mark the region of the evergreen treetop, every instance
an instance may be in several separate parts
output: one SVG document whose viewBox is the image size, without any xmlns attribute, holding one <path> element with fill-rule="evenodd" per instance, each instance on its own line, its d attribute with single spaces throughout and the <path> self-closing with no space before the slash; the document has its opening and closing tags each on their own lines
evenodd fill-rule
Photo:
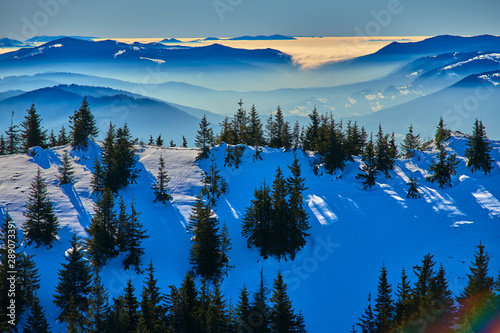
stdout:
<svg viewBox="0 0 500 333">
<path fill-rule="evenodd" d="M 27 152 L 29 148 L 33 147 L 38 146 L 44 149 L 47 148 L 47 131 L 42 129 L 41 120 L 42 122 L 40 115 L 36 111 L 35 104 L 32 104 L 30 109 L 28 110 L 24 120 L 21 125 L 23 129 L 21 133 L 21 137 L 23 142 L 23 151 Z"/>
</svg>

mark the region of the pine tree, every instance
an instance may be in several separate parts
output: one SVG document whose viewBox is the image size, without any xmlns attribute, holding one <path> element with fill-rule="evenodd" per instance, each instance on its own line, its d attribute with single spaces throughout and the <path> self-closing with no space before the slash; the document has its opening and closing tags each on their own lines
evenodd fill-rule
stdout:
<svg viewBox="0 0 500 333">
<path fill-rule="evenodd" d="M 373 143 L 373 136 L 370 140 L 366 145 L 364 153 L 362 158 L 363 164 L 361 168 L 362 173 L 356 174 L 356 179 L 361 179 L 365 190 L 370 189 L 375 185 L 376 176 L 378 172 L 376 165 L 376 160 Z"/>
<path fill-rule="evenodd" d="M 432 183 L 436 181 L 439 185 L 440 188 L 444 188 L 446 186 L 451 186 L 451 177 L 456 175 L 456 166 L 458 162 L 455 154 L 448 155 L 446 148 L 441 143 L 439 145 L 437 156 L 438 161 L 431 164 L 429 171 L 433 173 L 432 175 L 426 178 L 426 179 Z"/>
<path fill-rule="evenodd" d="M 105 189 L 94 205 L 94 213 L 91 219 L 91 223 L 88 229 L 86 229 L 89 236 L 86 240 L 86 246 L 90 257 L 94 266 L 99 269 L 106 263 L 108 259 L 115 257 L 118 253 L 116 248 L 117 242 L 117 237 L 116 233 L 117 229 L 117 222 L 116 213 L 114 209 L 114 199 L 113 195 L 109 189 Z"/>
<path fill-rule="evenodd" d="M 176 147 L 176 145 L 173 140 L 172 138 L 169 145 L 171 148 Z"/>
<path fill-rule="evenodd" d="M 315 106 L 311 114 L 308 115 L 310 119 L 310 123 L 307 127 L 305 131 L 304 143 L 303 145 L 305 150 L 313 151 L 318 150 L 317 148 L 319 132 L 320 122 L 320 117 Z"/>
<path fill-rule="evenodd" d="M 0 134 L 0 156 L 3 155 L 7 154 L 7 143 L 4 138 L 3 134 Z"/>
<path fill-rule="evenodd" d="M 156 333 L 164 332 L 166 328 L 165 325 L 165 310 L 162 304 L 164 300 L 164 296 L 161 294 L 160 289 L 157 285 L 157 280 L 154 275 L 155 271 L 152 259 L 146 269 L 147 276 L 142 289 L 141 298 L 141 306 L 139 324 L 140 326 L 144 327 L 147 332 Z"/>
<path fill-rule="evenodd" d="M 260 187 L 255 189 L 254 194 L 254 198 L 251 202 L 250 208 L 249 206 L 243 219 L 242 230 L 242 234 L 247 240 L 247 248 L 255 247 L 260 249 L 260 254 L 265 260 L 271 253 L 272 240 L 271 237 L 271 229 L 273 214 L 272 200 L 269 186 L 264 182 Z"/>
<path fill-rule="evenodd" d="M 435 312 L 436 320 L 439 324 L 442 331 L 451 330 L 454 323 L 453 313 L 455 312 L 454 301 L 452 293 L 449 289 L 449 285 L 445 275 L 445 270 L 442 264 L 441 264 L 437 272 L 430 282 L 429 287 L 431 295 L 433 300 L 432 303 L 437 310 Z"/>
<path fill-rule="evenodd" d="M 116 180 L 116 185 L 110 184 L 110 188 L 116 193 L 118 190 L 122 189 L 128 185 L 135 183 L 139 172 L 136 168 L 137 162 L 136 152 L 130 131 L 126 122 L 123 127 L 119 128 L 116 133 L 116 141 L 112 150 L 113 154 L 112 158 L 113 158 L 115 162 L 114 167 L 116 168 L 109 171 L 113 173 L 111 179 Z"/>
<path fill-rule="evenodd" d="M 155 142 L 151 134 L 148 142 L 148 146 L 149 144 L 150 146 L 155 144 Z"/>
<path fill-rule="evenodd" d="M 445 128 L 443 117 L 440 117 L 439 123 L 436 130 L 435 139 L 435 144 L 438 149 L 440 147 L 442 142 L 447 140 L 448 139 L 450 135 L 450 131 L 449 130 Z"/>
<path fill-rule="evenodd" d="M 187 148 L 188 146 L 187 140 L 183 134 L 182 139 L 182 147 Z"/>
<path fill-rule="evenodd" d="M 430 284 L 434 274 L 433 268 L 435 264 L 433 260 L 433 255 L 429 254 L 425 255 L 421 262 L 421 266 L 417 265 L 413 267 L 414 274 L 417 276 L 417 281 L 414 286 L 412 293 L 412 305 L 415 313 L 416 312 L 422 315 L 422 311 L 427 311 L 429 308 L 432 300 L 432 296 L 430 292 Z"/>
<path fill-rule="evenodd" d="M 123 294 L 114 299 L 114 303 L 113 308 L 110 314 L 111 319 L 110 322 L 112 332 L 129 333 L 136 333 L 137 327 L 139 323 L 139 303 L 135 295 L 135 289 L 130 278 L 129 278 Z"/>
<path fill-rule="evenodd" d="M 86 332 L 91 333 L 101 333 L 108 332 L 108 324 L 107 322 L 109 314 L 109 298 L 108 293 L 104 287 L 98 272 L 95 272 L 88 300 L 88 314 L 86 320 Z"/>
<path fill-rule="evenodd" d="M 46 318 L 45 311 L 41 305 L 38 297 L 35 293 L 32 306 L 31 304 L 31 309 L 30 313 L 27 318 L 23 330 L 24 333 L 50 333 L 50 327 Z"/>
<path fill-rule="evenodd" d="M 378 287 L 378 291 L 377 296 L 375 300 L 375 304 L 374 309 L 376 313 L 375 322 L 375 331 L 380 333 L 389 332 L 393 322 L 394 310 L 393 303 L 391 295 L 392 291 L 392 287 L 387 280 L 387 270 L 384 264 L 381 269 L 381 273 L 379 278 Z"/>
<path fill-rule="evenodd" d="M 62 310 L 58 319 L 64 321 L 68 313 L 70 305 L 70 301 L 72 301 L 76 311 L 81 312 L 85 312 L 88 310 L 89 296 L 91 290 L 92 276 L 90 267 L 84 256 L 84 249 L 75 232 L 73 232 L 70 242 L 71 248 L 67 251 L 66 262 L 62 263 L 62 268 L 58 270 L 58 274 L 59 282 L 55 289 L 54 304 Z"/>
<path fill-rule="evenodd" d="M 411 293 L 411 287 L 405 269 L 403 269 L 401 275 L 401 280 L 397 287 L 396 298 L 394 309 L 394 327 L 398 328 L 402 327 L 406 325 L 409 319 L 412 314 Z"/>
<path fill-rule="evenodd" d="M 210 149 L 214 142 L 213 131 L 205 115 L 204 115 L 199 125 L 200 129 L 197 132 L 195 139 L 195 146 L 202 149 L 201 150 L 197 157 L 197 160 L 204 159 L 208 158 Z"/>
<path fill-rule="evenodd" d="M 173 199 L 172 195 L 169 193 L 171 190 L 168 186 L 170 179 L 166 170 L 165 169 L 165 162 L 161 154 L 159 160 L 159 169 L 158 174 L 156 178 L 156 182 L 153 184 L 152 188 L 154 192 L 155 196 L 154 202 L 160 202 L 165 204 Z"/>
<path fill-rule="evenodd" d="M 368 305 L 364 312 L 359 319 L 359 321 L 357 324 L 360 328 L 361 332 L 359 333 L 374 333 L 376 332 L 375 327 L 375 319 L 372 308 L 371 303 L 371 295 L 369 292 L 368 299 Z"/>
<path fill-rule="evenodd" d="M 213 288 L 210 294 L 207 315 L 206 325 L 206 329 L 208 333 L 229 333 L 230 331 L 229 317 L 225 301 L 223 298 L 224 296 L 221 290 L 220 281 L 216 280 L 214 283 Z"/>
<path fill-rule="evenodd" d="M 253 104 L 249 114 L 249 122 L 247 140 L 247 144 L 251 146 L 259 146 L 264 145 L 263 130 L 261 121 L 258 112 Z"/>
<path fill-rule="evenodd" d="M 251 330 L 252 328 L 250 321 L 251 321 L 252 308 L 250 304 L 249 298 L 249 294 L 245 285 L 244 287 L 240 290 L 239 299 L 236 308 L 236 327 L 238 332 L 243 332 Z"/>
<path fill-rule="evenodd" d="M 420 134 L 416 135 L 414 135 L 413 131 L 413 127 L 414 126 L 410 125 L 408 131 L 408 132 L 403 140 L 401 147 L 403 151 L 403 155 L 407 158 L 411 158 L 415 155 L 415 151 L 420 149 L 422 145 L 422 143 L 420 139 Z"/>
<path fill-rule="evenodd" d="M 329 133 L 328 137 L 327 148 L 322 159 L 324 163 L 327 173 L 332 174 L 337 170 L 343 170 L 345 166 L 345 162 L 347 158 L 345 150 L 345 146 L 344 139 L 343 135 L 340 129 L 338 129 L 332 117 L 329 126 Z"/>
<path fill-rule="evenodd" d="M 467 167 L 470 168 L 472 172 L 479 170 L 484 171 L 485 175 L 489 173 L 493 169 L 492 163 L 493 161 L 491 157 L 490 152 L 492 148 L 490 144 L 486 135 L 485 128 L 482 123 L 483 122 L 476 119 L 474 126 L 473 133 L 468 139 L 467 144 L 468 148 L 465 152 L 465 157 L 468 159 L 467 163 Z"/>
<path fill-rule="evenodd" d="M 70 139 L 68 137 L 66 133 L 66 130 L 64 126 L 62 126 L 60 132 L 59 130 L 57 141 L 57 145 L 61 146 L 70 143 Z"/>
<path fill-rule="evenodd" d="M 292 174 L 287 179 L 288 194 L 290 194 L 289 201 L 289 209 L 291 218 L 290 225 L 289 245 L 287 251 L 290 255 L 291 260 L 294 260 L 296 253 L 306 245 L 306 237 L 310 235 L 306 232 L 311 228 L 308 222 L 308 214 L 304 207 L 305 203 L 304 202 L 303 191 L 308 189 L 305 185 L 305 178 L 301 178 L 301 167 L 299 163 L 299 159 L 295 156 L 293 163 L 289 168 Z"/>
<path fill-rule="evenodd" d="M 230 260 L 228 256 L 228 252 L 232 249 L 231 240 L 229 233 L 228 228 L 226 223 L 224 223 L 222 228 L 221 235 L 221 261 L 225 275 L 227 276 L 230 269 L 234 268 L 234 266 L 229 264 Z"/>
<path fill-rule="evenodd" d="M 200 308 L 200 302 L 198 298 L 198 291 L 196 288 L 193 277 L 189 273 L 187 273 L 179 290 L 173 286 L 170 287 L 171 291 L 168 300 L 170 311 L 170 321 L 172 324 L 172 328 L 174 332 L 185 333 L 199 333 L 204 332 L 202 323 L 199 316 Z"/>
<path fill-rule="evenodd" d="M 133 200 L 130 207 L 131 211 L 129 218 L 129 223 L 126 224 L 127 227 L 125 231 L 125 238 L 123 242 L 124 246 L 123 251 L 127 253 L 125 258 L 123 261 L 123 266 L 126 271 L 130 266 L 134 266 L 137 273 L 141 273 L 140 266 L 142 257 L 144 254 L 144 248 L 140 246 L 142 246 L 142 241 L 150 236 L 145 235 L 145 231 L 141 223 L 138 218 L 140 214 L 136 209 L 134 200 Z"/>
<path fill-rule="evenodd" d="M 58 219 L 54 212 L 53 205 L 48 195 L 47 185 L 42 177 L 41 169 L 38 169 L 36 176 L 31 184 L 28 202 L 26 206 L 26 211 L 22 213 L 26 218 L 23 227 L 28 246 L 34 242 L 37 248 L 42 245 L 51 248 L 57 239 L 58 230 L 60 229 Z"/>
<path fill-rule="evenodd" d="M 35 105 L 33 103 L 30 109 L 26 111 L 29 113 L 25 116 L 25 120 L 21 123 L 22 129 L 21 136 L 23 144 L 23 151 L 27 152 L 29 148 L 33 147 L 38 146 L 44 149 L 47 148 L 47 132 L 42 129 L 41 122 L 42 121 L 40 115 L 36 111 Z"/>
<path fill-rule="evenodd" d="M 384 135 L 381 125 L 379 123 L 379 131 L 377 135 L 377 138 L 375 150 L 375 155 L 376 167 L 379 172 L 384 173 L 386 178 L 390 178 L 389 171 L 393 169 L 394 159 L 391 155 L 389 143 L 388 139 L 388 135 Z M 394 155 L 394 152 L 391 154 Z"/>
<path fill-rule="evenodd" d="M 410 182 L 406 184 L 409 186 L 406 197 L 409 198 L 416 199 L 421 197 L 421 194 L 418 189 L 418 182 L 417 178 L 413 177 L 410 177 L 409 181 Z"/>
<path fill-rule="evenodd" d="M 253 328 L 253 332 L 258 333 L 270 333 L 270 314 L 271 310 L 267 303 L 267 296 L 269 292 L 268 288 L 266 286 L 263 273 L 263 268 L 261 268 L 260 275 L 260 279 L 257 291 L 253 294 L 253 300 L 251 304 L 252 309 L 251 316 L 248 320 L 248 324 Z"/>
<path fill-rule="evenodd" d="M 296 326 L 296 316 L 292 307 L 292 304 L 287 293 L 287 286 L 283 279 L 281 272 L 278 273 L 273 285 L 273 294 L 270 299 L 271 305 L 270 319 L 272 332 L 279 333 L 286 333 L 293 332 Z"/>
<path fill-rule="evenodd" d="M 85 96 L 79 109 L 80 110 L 75 110 L 74 114 L 70 118 L 70 137 L 71 145 L 78 150 L 81 150 L 87 147 L 87 140 L 96 138 L 99 131 L 96 125 L 96 122 L 90 110 L 88 102 Z"/>
<path fill-rule="evenodd" d="M 213 214 L 209 204 L 205 204 L 199 197 L 192 209 L 190 220 L 190 231 L 194 234 L 191 239 L 190 260 L 191 265 L 196 275 L 199 275 L 208 280 L 214 281 L 221 276 L 223 264 L 222 263 L 223 259 L 221 251 L 221 247 L 222 243 L 219 231 L 217 218 Z"/>
<path fill-rule="evenodd" d="M 233 128 L 233 124 L 231 119 L 229 116 L 225 116 L 224 119 L 219 125 L 221 127 L 221 131 L 217 138 L 216 142 L 217 144 L 224 143 L 228 144 L 229 145 L 235 144 L 234 139 L 235 137 Z"/>
<path fill-rule="evenodd" d="M 290 252 L 290 244 L 292 232 L 291 213 L 287 200 L 288 192 L 288 188 L 280 167 L 278 166 L 272 188 L 273 189 L 272 196 L 272 215 L 271 234 L 274 239 L 271 243 L 271 255 L 280 261 L 282 259 L 288 260 L 288 254 L 293 258 L 295 254 Z"/>
<path fill-rule="evenodd" d="M 216 206 L 218 200 L 227 190 L 228 185 L 222 176 L 220 176 L 220 172 L 217 167 L 215 156 L 212 156 L 210 168 L 208 172 L 203 172 L 203 178 L 202 182 L 203 186 L 201 190 L 201 196 L 205 198 L 208 204 L 212 207 Z"/>
<path fill-rule="evenodd" d="M 233 143 L 236 144 L 243 144 L 247 142 L 247 138 L 248 128 L 249 119 L 246 113 L 246 111 L 243 107 L 243 102 L 241 99 L 238 103 L 239 108 L 235 114 L 232 122 L 232 126 L 234 138 Z"/>
<path fill-rule="evenodd" d="M 48 147 L 56 147 L 57 145 L 57 137 L 56 137 L 53 129 L 52 129 L 48 138 Z"/>
<path fill-rule="evenodd" d="M 163 146 L 164 142 L 164 141 L 161 136 L 161 133 L 160 133 L 157 138 L 156 141 L 155 145 L 160 147 Z"/>
<path fill-rule="evenodd" d="M 18 126 L 13 124 L 14 111 L 12 111 L 11 117 L 11 121 L 10 125 L 6 131 L 5 132 L 7 140 L 6 149 L 7 153 L 10 154 L 14 154 L 18 152 L 19 150 L 19 145 L 21 137 L 20 136 Z"/>
<path fill-rule="evenodd" d="M 301 148 L 301 129 L 300 125 L 298 121 L 296 121 L 291 135 L 291 145 L 295 152 L 300 146 Z"/>
<path fill-rule="evenodd" d="M 70 297 L 69 304 L 65 316 L 60 320 L 66 324 L 66 333 L 78 333 L 82 331 L 84 327 L 84 318 L 82 313 L 78 310 L 73 297 Z"/>
<path fill-rule="evenodd" d="M 73 176 L 75 172 L 71 163 L 71 161 L 67 152 L 65 152 L 61 160 L 61 164 L 58 168 L 59 174 L 58 178 L 61 186 L 62 185 L 71 184 L 73 181 Z"/>
<path fill-rule="evenodd" d="M 307 333 L 307 332 L 305 324 L 305 320 L 302 311 L 299 311 L 299 312 L 296 317 L 295 324 L 294 332 L 297 333 Z M 354 329 L 354 324 L 353 327 Z"/>
</svg>

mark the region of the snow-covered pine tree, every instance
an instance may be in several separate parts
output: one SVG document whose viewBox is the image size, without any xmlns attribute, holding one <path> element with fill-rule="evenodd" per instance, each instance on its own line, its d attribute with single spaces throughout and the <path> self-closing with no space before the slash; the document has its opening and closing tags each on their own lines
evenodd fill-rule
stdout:
<svg viewBox="0 0 500 333">
<path fill-rule="evenodd" d="M 361 173 L 356 174 L 356 179 L 361 179 L 365 190 L 370 189 L 375 185 L 376 176 L 378 172 L 376 165 L 376 160 L 373 142 L 373 135 L 366 145 L 365 148 L 362 159 L 363 163 L 361 167 Z"/>
<path fill-rule="evenodd" d="M 410 158 L 414 156 L 416 151 L 420 149 L 422 145 L 422 143 L 420 139 L 420 134 L 415 135 L 413 132 L 413 125 L 410 125 L 408 131 L 408 132 L 403 140 L 403 142 L 401 145 L 403 155 L 407 158 Z"/>
<path fill-rule="evenodd" d="M 109 186 L 115 193 L 119 190 L 130 184 L 136 183 L 139 171 L 136 168 L 137 162 L 136 151 L 134 147 L 134 141 L 126 122 L 123 126 L 116 131 L 116 140 L 114 144 L 112 157 L 115 161 L 112 179 L 116 179 L 116 186 Z"/>
<path fill-rule="evenodd" d="M 174 139 L 171 139 L 169 145 L 171 148 L 176 147 L 176 145 L 173 140 Z"/>
<path fill-rule="evenodd" d="M 58 270 L 58 283 L 55 290 L 54 299 L 54 304 L 60 308 L 61 312 L 58 319 L 64 321 L 68 314 L 71 300 L 77 312 L 87 312 L 88 308 L 89 295 L 91 290 L 92 277 L 91 270 L 88 262 L 84 256 L 84 247 L 74 231 L 70 243 L 71 247 L 65 258 L 65 262 L 62 263 L 62 268 Z"/>
<path fill-rule="evenodd" d="M 355 121 L 353 125 L 350 119 L 347 123 L 346 138 L 346 154 L 348 160 L 353 161 L 353 156 L 362 156 L 363 150 L 365 143 L 363 140 L 362 135 L 360 131 L 356 121 Z"/>
<path fill-rule="evenodd" d="M 223 267 L 223 271 L 225 274 L 227 276 L 230 269 L 234 268 L 234 265 L 230 265 L 229 263 L 230 259 L 228 256 L 228 252 L 232 249 L 231 240 L 229 233 L 229 231 L 226 223 L 224 223 L 221 232 L 221 248 L 222 254 L 221 258 Z"/>
<path fill-rule="evenodd" d="M 391 294 L 392 294 L 392 288 L 387 279 L 387 270 L 384 264 L 381 269 L 380 274 L 377 290 L 377 296 L 375 300 L 375 304 L 374 309 L 376 314 L 375 317 L 375 328 L 376 332 L 389 332 L 393 324 L 394 310 L 393 302 Z"/>
<path fill-rule="evenodd" d="M 435 137 L 435 144 L 437 148 L 439 148 L 442 142 L 447 140 L 450 136 L 450 132 L 445 126 L 443 118 L 441 116 L 436 130 Z"/>
<path fill-rule="evenodd" d="M 270 234 L 272 238 L 270 255 L 279 260 L 283 259 L 287 260 L 289 256 L 294 258 L 294 253 L 290 251 L 289 245 L 291 240 L 292 234 L 291 230 L 292 228 L 292 217 L 287 198 L 289 194 L 287 184 L 280 167 L 278 166 L 272 188 L 273 191 L 271 196 L 272 200 L 272 214 Z"/>
<path fill-rule="evenodd" d="M 5 155 L 7 152 L 7 143 L 4 138 L 3 134 L 0 134 L 0 156 L 3 155 Z"/>
<path fill-rule="evenodd" d="M 174 332 L 202 332 L 203 323 L 200 319 L 199 312 L 201 311 L 200 306 L 200 302 L 198 298 L 198 294 L 193 277 L 188 273 L 187 273 L 179 290 L 175 286 L 171 286 L 171 291 L 167 298 L 167 303 L 170 310 L 169 312 L 168 319 Z"/>
<path fill-rule="evenodd" d="M 467 167 L 471 169 L 472 173 L 473 171 L 480 170 L 484 171 L 485 175 L 489 173 L 493 168 L 492 164 L 493 160 L 491 157 L 490 152 L 492 148 L 490 143 L 488 140 L 482 121 L 476 119 L 474 125 L 473 134 L 468 137 L 467 145 L 468 147 L 465 152 L 465 156 L 468 160 L 467 163 Z"/>
<path fill-rule="evenodd" d="M 22 128 L 21 135 L 23 150 L 25 152 L 27 152 L 29 148 L 33 147 L 38 146 L 42 148 L 47 148 L 47 131 L 42 128 L 40 115 L 36 111 L 35 104 L 32 104 L 30 109 L 28 110 L 24 120 L 21 125 Z"/>
<path fill-rule="evenodd" d="M 86 97 L 85 96 L 79 109 L 75 110 L 74 114 L 70 118 L 70 137 L 71 145 L 78 150 L 80 150 L 87 147 L 87 140 L 96 138 L 99 131 L 96 125 L 96 122 L 92 113 L 91 113 L 89 105 Z"/>
<path fill-rule="evenodd" d="M 446 278 L 445 270 L 442 264 L 441 264 L 436 274 L 431 279 L 429 286 L 433 301 L 431 302 L 437 308 L 435 321 L 440 329 L 440 331 L 449 331 L 453 329 L 455 319 L 454 317 L 455 309 L 454 304 L 455 302 L 452 293 L 449 289 L 449 284 Z"/>
<path fill-rule="evenodd" d="M 53 204 L 49 197 L 48 193 L 47 186 L 42 176 L 41 170 L 39 168 L 35 177 L 31 184 L 29 197 L 26 205 L 26 209 L 23 213 L 26 219 L 23 225 L 23 230 L 28 246 L 34 242 L 36 247 L 45 246 L 48 248 L 52 247 L 54 242 L 57 241 L 57 235 L 60 228 L 58 219 L 54 212 Z"/>
<path fill-rule="evenodd" d="M 210 121 L 209 123 L 207 119 L 205 114 L 201 120 L 199 125 L 200 129 L 197 132 L 195 139 L 195 146 L 202 149 L 201 150 L 197 157 L 197 160 L 205 159 L 209 157 L 209 151 L 214 143 L 214 137 L 212 128 L 208 126 L 210 126 Z"/>
<path fill-rule="evenodd" d="M 231 332 L 231 326 L 229 314 L 224 296 L 221 290 L 220 280 L 216 280 L 210 293 L 209 297 L 208 310 L 206 314 L 206 327 L 208 332 Z"/>
<path fill-rule="evenodd" d="M 58 177 L 60 185 L 72 184 L 73 180 L 73 176 L 75 172 L 71 163 L 68 152 L 64 152 L 63 156 L 61 160 L 61 164 L 58 168 L 59 173 Z"/>
<path fill-rule="evenodd" d="M 153 184 L 152 188 L 154 192 L 155 196 L 154 202 L 160 202 L 166 204 L 173 199 L 172 195 L 169 193 L 171 190 L 168 185 L 170 181 L 170 177 L 165 169 L 165 162 L 162 155 L 160 155 L 159 162 L 159 167 L 158 174 L 156 178 L 156 182 Z"/>
<path fill-rule="evenodd" d="M 220 174 L 215 160 L 215 156 L 212 156 L 210 168 L 208 172 L 203 172 L 203 178 L 202 182 L 203 186 L 201 190 L 201 196 L 205 198 L 211 207 L 216 207 L 217 201 L 227 190 L 228 185 L 224 179 Z"/>
</svg>

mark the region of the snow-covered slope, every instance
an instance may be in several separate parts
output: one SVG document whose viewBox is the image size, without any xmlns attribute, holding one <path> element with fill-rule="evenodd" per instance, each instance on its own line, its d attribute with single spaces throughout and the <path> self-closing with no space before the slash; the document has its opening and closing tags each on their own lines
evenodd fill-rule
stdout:
<svg viewBox="0 0 500 333">
<path fill-rule="evenodd" d="M 365 191 L 355 178 L 360 166 L 360 160 L 348 164 L 342 174 L 314 176 L 310 164 L 314 159 L 300 150 L 296 152 L 300 160 L 308 189 L 304 192 L 311 225 L 309 241 L 293 262 L 279 262 L 260 258 L 257 251 L 247 249 L 245 240 L 241 235 L 241 220 L 252 198 L 254 188 L 265 180 L 271 184 L 278 164 L 288 176 L 294 152 L 265 148 L 262 161 L 252 162 L 253 148 L 246 148 L 240 169 L 224 168 L 224 145 L 212 149 L 222 175 L 229 184 L 229 190 L 218 202 L 216 210 L 220 223 L 227 222 L 232 239 L 231 264 L 235 265 L 223 282 L 224 294 L 235 303 L 240 288 L 245 284 L 251 292 L 256 289 L 261 266 L 269 285 L 279 269 L 283 272 L 295 308 L 303 310 L 308 332 L 347 332 L 365 307 L 368 291 L 375 292 L 380 266 L 384 263 L 388 267 L 390 283 L 396 286 L 402 267 L 409 271 L 429 251 L 446 267 L 451 290 L 456 294 L 463 290 L 468 266 L 476 246 L 481 240 L 491 255 L 491 272 L 495 275 L 500 267 L 498 254 L 500 247 L 500 142 L 494 142 L 492 157 L 497 161 L 491 174 L 471 173 L 464 165 L 465 137 L 457 134 L 447 142 L 448 149 L 455 151 L 460 161 L 452 188 L 441 189 L 425 180 L 434 152 L 419 152 L 412 160 L 402 159 L 397 161 L 389 179 L 379 176 L 374 190 Z M 134 197 L 141 214 L 140 218 L 150 236 L 144 243 L 146 250 L 143 262 L 153 259 L 162 292 L 168 292 L 168 285 L 179 285 L 189 266 L 190 235 L 185 231 L 191 207 L 201 187 L 202 170 L 208 170 L 209 161 L 195 162 L 196 148 L 163 148 L 142 146 L 138 148 L 140 175 L 137 184 L 131 185 L 119 193 L 129 203 Z M 22 213 L 32 179 L 38 167 L 42 169 L 61 224 L 60 243 L 50 250 L 27 247 L 25 251 L 36 255 L 36 262 L 42 276 L 40 295 L 53 329 L 61 328 L 54 321 L 59 312 L 52 302 L 57 273 L 69 244 L 70 232 L 75 229 L 82 237 L 89 224 L 95 198 L 89 192 L 92 161 L 101 152 L 98 144 L 92 144 L 87 151 L 70 153 L 76 172 L 75 185 L 57 186 L 57 166 L 64 151 L 70 151 L 68 146 L 43 151 L 37 148 L 38 156 L 17 155 L 0 157 L 0 206 L 7 208 L 17 225 L 21 226 L 24 220 Z M 130 275 L 139 294 L 144 278 L 132 271 L 123 271 L 119 257 L 105 266 L 101 276 L 112 297 L 121 293 Z M 152 184 L 160 155 L 165 157 L 174 199 L 170 205 L 153 204 Z M 418 178 L 423 197 L 419 199 L 406 199 L 407 183 L 410 176 Z"/>
</svg>

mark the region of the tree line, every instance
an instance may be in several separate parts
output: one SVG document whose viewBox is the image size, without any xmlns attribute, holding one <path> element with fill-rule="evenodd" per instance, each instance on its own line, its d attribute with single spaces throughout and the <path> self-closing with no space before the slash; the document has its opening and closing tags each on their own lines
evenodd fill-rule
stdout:
<svg viewBox="0 0 500 333">
<path fill-rule="evenodd" d="M 467 283 L 460 295 L 453 297 L 446 274 L 445 268 L 442 264 L 437 267 L 432 254 L 425 255 L 420 264 L 413 266 L 413 273 L 416 282 L 412 285 L 405 269 L 401 271 L 400 280 L 393 293 L 393 287 L 388 281 L 388 269 L 383 265 L 380 272 L 375 298 L 369 293 L 367 306 L 352 329 L 352 333 L 382 333 L 445 332 L 471 332 L 475 323 L 483 323 L 490 319 L 492 315 L 500 306 L 500 274 L 496 281 L 489 273 L 489 264 L 490 256 L 485 250 L 484 245 L 480 243 L 477 247 L 466 278 Z"/>
</svg>

